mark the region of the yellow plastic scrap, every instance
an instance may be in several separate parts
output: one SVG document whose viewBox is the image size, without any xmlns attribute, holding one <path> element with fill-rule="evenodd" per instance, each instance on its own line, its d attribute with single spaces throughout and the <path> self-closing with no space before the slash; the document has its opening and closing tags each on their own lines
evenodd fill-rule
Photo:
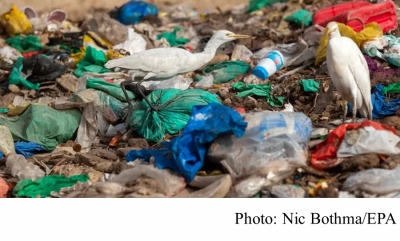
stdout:
<svg viewBox="0 0 400 241">
<path fill-rule="evenodd" d="M 160 18 L 168 16 L 168 12 L 159 12 L 158 17 L 160 17 Z"/>
<path fill-rule="evenodd" d="M 25 34 L 29 33 L 32 29 L 32 25 L 30 21 L 25 14 L 16 7 L 16 5 L 13 5 L 11 9 L 7 12 L 0 16 L 0 21 L 5 28 L 6 31 L 8 35 L 12 36 L 21 34 Z"/>
<path fill-rule="evenodd" d="M 83 40 L 84 45 L 85 47 L 90 46 L 91 46 L 97 49 L 101 48 L 91 36 L 87 34 L 85 34 Z"/>
<path fill-rule="evenodd" d="M 199 18 L 204 19 L 208 18 L 207 17 L 207 15 L 199 13 L 199 16 L 198 14 Z"/>
<path fill-rule="evenodd" d="M 219 170 L 215 170 L 213 171 L 209 173 L 208 173 L 205 171 L 201 171 L 197 172 L 197 174 L 195 175 L 200 176 L 211 176 L 222 175 L 223 173 Z"/>
<path fill-rule="evenodd" d="M 216 170 L 212 171 L 209 175 L 211 176 L 220 175 L 224 174 L 219 170 Z"/>
<path fill-rule="evenodd" d="M 93 32 L 88 32 L 88 34 L 85 34 L 83 40 L 84 45 L 85 47 L 90 46 L 94 48 L 99 50 L 110 49 L 112 48 L 112 45 L 107 41 L 101 38 Z"/>
<path fill-rule="evenodd" d="M 85 47 L 81 47 L 80 50 L 80 52 L 76 53 L 70 55 L 71 58 L 74 59 L 75 64 L 76 64 L 81 60 L 84 58 L 85 51 L 86 49 Z"/>
<path fill-rule="evenodd" d="M 358 33 L 354 31 L 351 27 L 341 23 L 337 23 L 340 31 L 341 35 L 348 37 L 355 41 L 355 42 L 360 48 L 364 42 L 369 41 L 373 39 L 382 37 L 383 33 L 382 28 L 377 23 L 373 22 L 366 25 L 364 29 Z M 326 34 L 327 30 L 325 28 L 323 35 L 320 40 L 319 46 L 317 50 L 316 55 L 315 65 L 319 65 L 323 63 L 326 59 L 326 55 L 328 39 L 328 35 Z"/>
<path fill-rule="evenodd" d="M 199 176 L 207 176 L 207 172 L 205 171 L 199 171 L 199 173 L 198 171 L 196 175 Z"/>
<path fill-rule="evenodd" d="M 115 59 L 119 58 L 126 57 L 126 55 L 123 55 L 119 50 L 109 49 L 108 51 L 107 49 L 106 56 L 108 60 Z"/>
<path fill-rule="evenodd" d="M 8 111 L 7 116 L 14 117 L 12 116 L 17 116 L 21 114 L 29 107 L 31 103 L 29 102 L 27 102 L 22 105 L 18 106 L 14 106 L 13 104 L 10 104 L 8 107 L 9 110 Z"/>
</svg>

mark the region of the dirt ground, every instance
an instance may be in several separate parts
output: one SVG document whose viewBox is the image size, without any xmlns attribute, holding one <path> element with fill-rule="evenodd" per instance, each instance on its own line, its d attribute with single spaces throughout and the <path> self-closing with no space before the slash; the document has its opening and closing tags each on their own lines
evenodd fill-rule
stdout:
<svg viewBox="0 0 400 241">
<path fill-rule="evenodd" d="M 13 5 L 11 4 L 15 4 L 19 7 L 29 6 L 33 7 L 38 11 L 47 11 L 58 8 L 65 10 L 72 17 L 75 15 L 81 15 L 86 12 L 93 8 L 102 8 L 111 9 L 114 7 L 124 4 L 128 0 L 116 0 L 112 1 L 106 0 L 70 0 L 66 1 L 60 0 L 2 0 L 2 12 L 9 8 Z M 239 4 L 246 3 L 248 2 L 245 0 L 177 0 L 171 0 L 167 1 L 163 0 L 150 0 L 147 2 L 153 3 L 157 5 L 165 3 L 178 4 L 183 3 L 187 3 L 192 4 L 192 6 L 199 10 L 215 10 L 217 6 L 223 10 L 227 10 Z"/>
</svg>

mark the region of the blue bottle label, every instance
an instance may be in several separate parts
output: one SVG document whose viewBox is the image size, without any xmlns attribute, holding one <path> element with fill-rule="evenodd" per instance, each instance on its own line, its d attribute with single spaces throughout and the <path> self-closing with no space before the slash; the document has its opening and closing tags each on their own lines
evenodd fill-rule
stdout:
<svg viewBox="0 0 400 241">
<path fill-rule="evenodd" d="M 280 53 L 276 51 L 272 51 L 267 54 L 267 58 L 273 60 L 276 66 L 277 71 L 278 70 L 281 69 L 284 63 L 283 57 Z"/>
</svg>

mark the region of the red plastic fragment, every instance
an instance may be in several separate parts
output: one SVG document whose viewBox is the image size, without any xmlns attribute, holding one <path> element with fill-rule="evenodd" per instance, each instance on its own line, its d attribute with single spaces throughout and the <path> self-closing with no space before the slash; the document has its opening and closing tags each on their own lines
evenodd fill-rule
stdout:
<svg viewBox="0 0 400 241">
<path fill-rule="evenodd" d="M 396 6 L 394 2 L 390 0 L 380 3 L 374 4 L 363 1 L 346 2 L 322 9 L 313 14 L 313 24 L 325 27 L 329 22 L 333 21 L 345 24 L 351 27 L 354 31 L 359 32 L 365 28 L 368 23 L 376 22 L 381 26 L 384 34 L 397 28 L 398 24 L 396 12 Z"/>
</svg>

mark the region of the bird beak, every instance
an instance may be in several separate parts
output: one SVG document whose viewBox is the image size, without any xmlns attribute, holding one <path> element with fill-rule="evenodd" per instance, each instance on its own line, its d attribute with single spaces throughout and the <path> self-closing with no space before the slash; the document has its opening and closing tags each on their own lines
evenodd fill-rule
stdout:
<svg viewBox="0 0 400 241">
<path fill-rule="evenodd" d="M 332 29 L 328 29 L 327 33 L 328 37 L 334 30 Z"/>
<path fill-rule="evenodd" d="M 234 34 L 230 34 L 227 36 L 237 39 L 242 39 L 251 38 L 251 36 L 245 35 Z"/>
</svg>

